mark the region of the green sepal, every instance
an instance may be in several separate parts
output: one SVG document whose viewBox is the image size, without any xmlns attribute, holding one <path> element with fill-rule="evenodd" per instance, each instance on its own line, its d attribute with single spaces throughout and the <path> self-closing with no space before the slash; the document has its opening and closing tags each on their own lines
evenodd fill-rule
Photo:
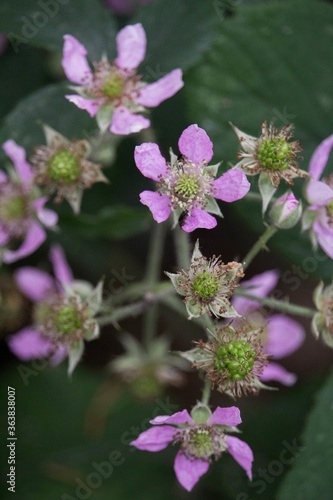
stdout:
<svg viewBox="0 0 333 500">
<path fill-rule="evenodd" d="M 218 204 L 215 199 L 211 196 L 207 196 L 208 203 L 207 204 L 205 207 L 205 210 L 210 213 L 218 216 L 223 218 L 223 215 L 220 209 Z"/>
<path fill-rule="evenodd" d="M 69 364 L 68 365 L 68 375 L 71 376 L 74 370 L 81 358 L 83 354 L 84 348 L 84 344 L 83 340 L 78 340 L 72 344 L 69 350 L 68 357 Z"/>
<path fill-rule="evenodd" d="M 264 215 L 271 200 L 273 196 L 276 191 L 276 189 L 272 183 L 268 173 L 264 171 L 260 173 L 259 180 L 258 184 L 260 193 L 262 197 L 262 214 Z"/>
<path fill-rule="evenodd" d="M 99 109 L 96 115 L 96 120 L 99 128 L 102 134 L 103 134 L 109 129 L 111 122 L 114 110 L 114 108 L 113 104 L 109 104 L 107 105 L 102 105 Z"/>
</svg>

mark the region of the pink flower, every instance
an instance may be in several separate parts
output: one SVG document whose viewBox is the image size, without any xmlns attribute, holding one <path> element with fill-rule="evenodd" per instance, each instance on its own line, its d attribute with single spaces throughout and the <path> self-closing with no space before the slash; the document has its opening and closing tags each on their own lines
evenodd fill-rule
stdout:
<svg viewBox="0 0 333 500">
<path fill-rule="evenodd" d="M 213 155 L 213 145 L 205 131 L 194 124 L 185 129 L 181 135 L 178 144 L 182 156 L 178 157 L 171 152 L 171 159 L 170 163 L 163 158 L 157 144 L 151 143 L 144 143 L 135 148 L 135 162 L 142 174 L 158 183 L 158 191 L 143 191 L 140 195 L 140 201 L 150 209 L 156 222 L 160 223 L 167 219 L 172 211 L 184 231 L 191 232 L 198 228 L 205 228 L 210 229 L 216 226 L 217 220 L 207 212 L 217 215 L 222 215 L 214 198 L 227 202 L 233 202 L 245 196 L 250 187 L 245 174 L 236 168 L 232 168 L 220 177 L 215 179 L 219 164 L 207 166 Z"/>
<path fill-rule="evenodd" d="M 57 223 L 58 217 L 56 213 L 44 207 L 47 201 L 46 197 L 36 198 L 35 188 L 33 184 L 33 174 L 30 166 L 26 160 L 26 155 L 24 149 L 16 144 L 13 140 L 7 140 L 3 145 L 4 151 L 14 164 L 15 170 L 11 171 L 12 176 L 7 176 L 4 172 L 0 172 L 0 247 L 3 253 L 3 261 L 6 263 L 11 263 L 23 258 L 33 253 L 46 239 L 46 233 L 43 226 L 49 227 L 53 226 Z M 15 250 L 10 249 L 11 244 L 23 240 L 22 244 Z"/>
<path fill-rule="evenodd" d="M 79 95 L 67 95 L 66 98 L 80 108 L 86 110 L 92 117 L 96 117 L 99 126 L 102 131 L 109 129 L 113 134 L 125 135 L 139 131 L 150 126 L 150 121 L 140 114 L 147 108 L 155 107 L 172 96 L 183 87 L 182 72 L 179 68 L 174 70 L 152 84 L 148 84 L 142 81 L 136 73 L 137 68 L 144 58 L 146 50 L 146 34 L 140 23 L 127 26 L 119 32 L 116 39 L 118 52 L 116 59 L 111 63 L 105 58 L 94 64 L 94 71 L 90 67 L 86 58 L 87 51 L 83 45 L 74 37 L 68 34 L 64 36 L 65 41 L 64 46 L 62 63 L 64 71 L 68 79 L 79 86 L 74 88 Z"/>
<path fill-rule="evenodd" d="M 101 283 L 93 290 L 89 283 L 73 281 L 73 276 L 62 249 L 58 245 L 51 248 L 50 257 L 53 265 L 55 278 L 43 271 L 30 267 L 19 268 L 15 273 L 15 281 L 22 293 L 34 303 L 33 316 L 34 322 L 8 338 L 8 344 L 13 353 L 22 360 L 27 361 L 37 358 L 48 357 L 53 365 L 60 363 L 68 354 L 69 358 L 69 374 L 73 371 L 83 353 L 83 339 L 91 340 L 99 336 L 99 326 L 93 317 L 98 310 L 101 302 Z"/>
<path fill-rule="evenodd" d="M 272 360 L 283 358 L 295 352 L 302 344 L 305 338 L 305 333 L 303 327 L 295 321 L 283 315 L 277 314 L 272 315 L 267 319 L 258 311 L 261 303 L 244 297 L 236 296 L 233 301 L 233 307 L 251 323 L 259 324 L 265 328 L 264 351 L 266 354 L 270 355 Z M 248 290 L 249 294 L 264 298 L 274 289 L 277 283 L 279 276 L 277 271 L 271 270 L 257 275 L 251 279 L 241 283 L 241 287 Z M 297 379 L 296 375 L 287 371 L 284 367 L 279 364 L 271 361 L 264 369 L 260 376 L 260 380 L 265 382 L 273 380 L 288 386 L 293 385 Z"/>
<path fill-rule="evenodd" d="M 199 403 L 192 409 L 191 416 L 186 409 L 170 416 L 166 415 L 157 417 L 150 421 L 153 427 L 142 433 L 130 444 L 141 450 L 156 452 L 164 449 L 171 443 L 180 443 L 180 449 L 175 457 L 174 468 L 177 479 L 187 491 L 191 491 L 200 478 L 207 472 L 213 459 L 219 459 L 223 452 L 228 451 L 245 471 L 248 477 L 252 480 L 252 471 L 253 453 L 249 446 L 243 441 L 226 433 L 235 431 L 234 427 L 241 423 L 240 413 L 238 407 L 231 407 L 225 408 L 217 407 L 213 413 L 203 403 Z"/>
<path fill-rule="evenodd" d="M 278 199 L 273 205 L 270 211 L 270 217 L 275 227 L 282 229 L 289 229 L 295 226 L 300 218 L 302 211 L 302 206 L 301 202 L 296 199 L 292 192 L 287 192 Z"/>
<path fill-rule="evenodd" d="M 315 150 L 310 161 L 309 170 L 312 178 L 307 187 L 306 193 L 310 206 L 304 214 L 303 223 L 303 229 L 311 229 L 312 242 L 315 247 L 319 244 L 327 255 L 333 259 L 333 176 L 332 174 L 325 178 L 319 180 L 327 164 L 331 150 L 333 146 L 333 134 L 322 142 Z"/>
</svg>

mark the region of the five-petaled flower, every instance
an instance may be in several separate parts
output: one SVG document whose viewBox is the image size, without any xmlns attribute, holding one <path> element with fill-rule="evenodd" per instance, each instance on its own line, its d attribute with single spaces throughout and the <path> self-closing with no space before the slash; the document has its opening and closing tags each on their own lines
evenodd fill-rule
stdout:
<svg viewBox="0 0 333 500">
<path fill-rule="evenodd" d="M 326 254 L 333 259 L 333 174 L 329 175 L 321 180 L 319 180 L 327 164 L 330 153 L 333 146 L 333 134 L 322 142 L 315 150 L 310 161 L 309 170 L 311 178 L 306 190 L 306 195 L 309 202 L 310 206 L 306 211 L 303 218 L 303 229 L 311 229 L 311 238 L 314 248 L 319 244 Z"/>
<path fill-rule="evenodd" d="M 167 220 L 172 211 L 184 231 L 190 232 L 198 228 L 214 228 L 217 223 L 216 219 L 207 212 L 222 216 L 220 210 L 214 198 L 227 202 L 232 202 L 243 198 L 248 192 L 250 185 L 244 173 L 234 167 L 215 180 L 219 164 L 207 166 L 213 155 L 213 145 L 205 131 L 194 124 L 184 130 L 180 137 L 178 144 L 181 155 L 177 157 L 171 150 L 171 163 L 165 161 L 156 143 L 144 143 L 135 148 L 135 163 L 144 176 L 157 182 L 157 191 L 143 191 L 140 195 L 141 203 L 148 206 L 151 211 L 156 222 L 160 223 Z"/>
<path fill-rule="evenodd" d="M 3 145 L 3 149 L 12 162 L 15 168 L 10 170 L 8 176 L 0 170 L 0 252 L 5 263 L 11 263 L 32 254 L 46 240 L 46 233 L 43 226 L 50 227 L 54 226 L 58 220 L 58 215 L 54 212 L 44 207 L 49 198 L 41 196 L 38 190 L 33 183 L 33 173 L 30 165 L 26 160 L 26 154 L 24 149 L 16 144 L 13 140 L 7 140 Z M 22 244 L 14 249 L 14 245 L 23 240 Z"/>
<path fill-rule="evenodd" d="M 138 132 L 150 126 L 150 121 L 141 114 L 148 108 L 156 107 L 165 100 L 171 97 L 183 87 L 182 70 L 175 69 L 152 84 L 145 83 L 135 71 L 144 58 L 146 50 L 146 35 L 141 23 L 127 26 L 120 30 L 116 38 L 118 54 L 114 62 L 109 62 L 105 57 L 100 61 L 94 63 L 94 71 L 90 67 L 86 58 L 87 50 L 76 38 L 69 34 L 65 35 L 62 64 L 65 73 L 68 79 L 79 86 L 73 88 L 79 95 L 67 95 L 66 98 L 80 108 L 86 110 L 92 118 L 96 116 L 99 127 L 103 132 L 109 128 L 112 133 L 122 135 Z"/>
<path fill-rule="evenodd" d="M 8 338 L 8 346 L 20 359 L 25 360 L 46 357 L 50 359 L 51 364 L 56 364 L 60 362 L 68 355 L 69 359 L 68 373 L 71 374 L 82 356 L 84 347 L 84 340 L 93 340 L 99 336 L 99 325 L 94 317 L 99 310 L 102 298 L 102 281 L 93 289 L 92 284 L 82 281 L 74 281 L 71 270 L 68 265 L 61 247 L 55 246 L 51 248 L 50 257 L 53 264 L 55 279 L 45 272 L 32 267 L 21 267 L 15 273 L 15 280 L 20 290 L 34 303 L 33 316 L 33 324 L 24 328 Z"/>
<path fill-rule="evenodd" d="M 173 415 L 158 416 L 149 422 L 155 426 L 142 433 L 130 444 L 141 450 L 156 452 L 164 449 L 171 443 L 179 443 L 180 447 L 175 459 L 174 468 L 177 479 L 187 491 L 191 491 L 200 478 L 208 471 L 210 465 L 214 460 L 218 460 L 223 452 L 228 451 L 245 471 L 248 477 L 252 480 L 252 471 L 253 453 L 247 443 L 233 436 L 229 436 L 227 432 L 235 432 L 235 427 L 241 423 L 240 413 L 238 407 L 229 407 L 225 408 L 217 407 L 213 413 L 206 405 L 199 403 L 192 410 L 190 415 L 186 409 Z"/>
</svg>

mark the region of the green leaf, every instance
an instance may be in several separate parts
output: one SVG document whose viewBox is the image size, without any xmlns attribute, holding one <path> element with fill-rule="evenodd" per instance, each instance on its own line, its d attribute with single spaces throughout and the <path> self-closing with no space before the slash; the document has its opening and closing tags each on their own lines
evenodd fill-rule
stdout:
<svg viewBox="0 0 333 500">
<path fill-rule="evenodd" d="M 333 373 L 317 396 L 316 403 L 308 418 L 303 437 L 303 446 L 295 460 L 293 469 L 289 473 L 284 480 L 279 491 L 278 500 L 312 500 L 316 498 L 329 500 L 332 496 L 333 486 L 333 435 L 332 431 L 333 413 L 332 395 L 333 393 Z"/>
<path fill-rule="evenodd" d="M 96 2 L 92 4 L 90 0 L 28 0 L 17 0 L 13 2 L 9 0 L 2 0 L 0 6 L 0 31 L 8 36 L 15 52 L 19 52 L 23 44 L 30 44 L 52 50 L 61 50 L 63 45 L 63 36 L 70 33 L 86 46 L 90 57 L 98 58 L 110 48 L 112 58 L 115 54 L 115 37 L 116 33 L 115 24 L 110 12 L 103 8 L 102 2 Z"/>
</svg>

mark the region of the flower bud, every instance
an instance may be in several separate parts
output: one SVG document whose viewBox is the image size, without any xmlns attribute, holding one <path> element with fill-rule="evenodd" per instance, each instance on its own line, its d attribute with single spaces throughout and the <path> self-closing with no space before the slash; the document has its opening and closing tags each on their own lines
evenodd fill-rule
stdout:
<svg viewBox="0 0 333 500">
<path fill-rule="evenodd" d="M 270 217 L 272 222 L 277 228 L 282 229 L 289 229 L 295 226 L 300 218 L 302 211 L 302 206 L 301 202 L 296 199 L 292 192 L 288 192 L 280 197 L 273 205 L 270 211 Z"/>
</svg>

